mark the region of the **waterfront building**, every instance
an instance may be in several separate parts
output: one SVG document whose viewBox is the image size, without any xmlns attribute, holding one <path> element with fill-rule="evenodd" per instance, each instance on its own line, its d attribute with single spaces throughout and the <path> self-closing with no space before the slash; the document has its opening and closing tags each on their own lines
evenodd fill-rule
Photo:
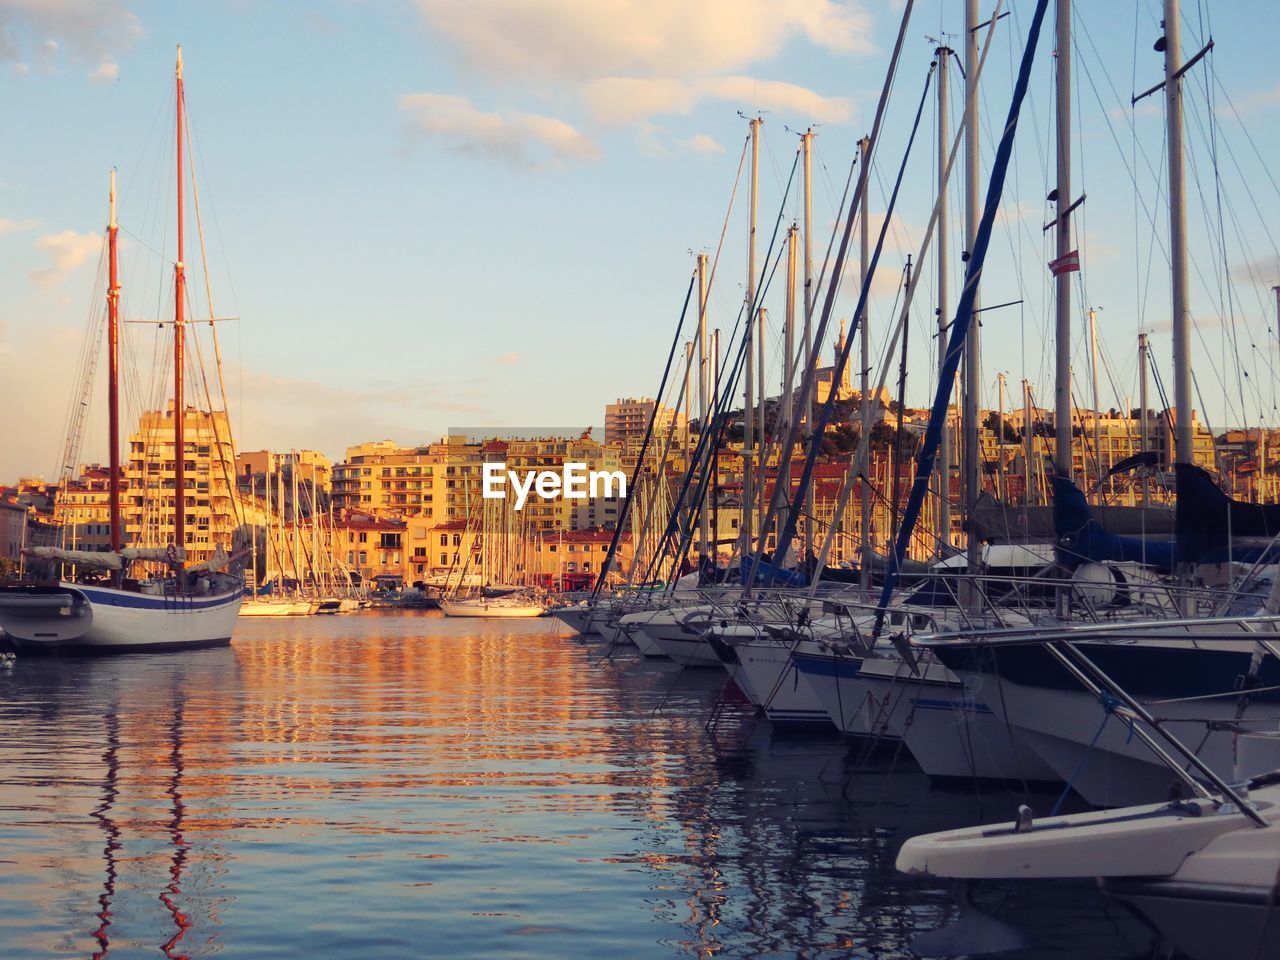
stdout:
<svg viewBox="0 0 1280 960">
<path fill-rule="evenodd" d="M 654 419 L 653 433 L 655 437 L 664 437 L 673 424 L 682 425 L 686 419 L 682 416 L 677 418 L 674 410 L 658 403 L 652 398 L 643 397 L 639 398 L 621 398 L 605 406 L 604 443 L 622 445 L 631 440 L 641 441 L 649 428 L 650 418 Z"/>
<path fill-rule="evenodd" d="M 57 488 L 54 499 L 53 522 L 61 531 L 62 545 L 68 549 L 88 551 L 106 551 L 111 549 L 110 510 L 109 501 L 110 469 L 97 464 L 81 466 L 79 475 L 66 481 Z M 127 475 L 120 477 L 122 504 L 129 494 Z"/>
<path fill-rule="evenodd" d="M 230 427 L 225 411 L 205 412 L 188 406 L 184 411 L 185 471 L 186 490 L 182 492 L 181 505 L 186 517 L 186 562 L 197 563 L 209 559 L 217 544 L 232 553 L 232 536 L 243 521 L 241 506 L 235 492 L 235 472 Z M 133 546 L 166 546 L 174 542 L 177 495 L 175 485 L 174 413 L 172 403 L 163 411 L 145 411 L 141 416 L 138 429 L 130 438 L 126 478 L 129 494 L 121 500 L 126 541 Z"/>
</svg>

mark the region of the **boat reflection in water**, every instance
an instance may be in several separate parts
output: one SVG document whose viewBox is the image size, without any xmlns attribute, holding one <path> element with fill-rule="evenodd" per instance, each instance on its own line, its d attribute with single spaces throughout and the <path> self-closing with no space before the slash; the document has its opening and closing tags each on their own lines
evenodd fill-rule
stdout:
<svg viewBox="0 0 1280 960">
<path fill-rule="evenodd" d="M 937 793 L 893 755 L 862 771 L 839 737 L 783 737 L 730 717 L 710 732 L 706 722 L 724 679 L 662 663 L 600 661 L 601 650 L 565 639 L 552 619 L 508 622 L 447 619 L 434 612 L 398 611 L 355 618 L 265 619 L 240 624 L 236 645 L 186 655 L 55 661 L 25 660 L 0 676 L 0 860 L 0 955 L 6 957 L 167 955 L 172 957 L 294 955 L 322 958 L 516 956 L 907 956 L 912 936 L 943 924 L 954 909 L 946 884 L 895 874 L 894 857 L 906 836 L 982 820 L 1004 820 L 1018 799 L 1010 794 Z M 1067 913 L 1076 949 L 1098 958 L 1149 956 L 1150 936 L 1088 882 L 1005 891 L 1033 947 L 1019 957 L 1062 955 L 1035 948 L 1037 928 L 1060 931 Z"/>
</svg>

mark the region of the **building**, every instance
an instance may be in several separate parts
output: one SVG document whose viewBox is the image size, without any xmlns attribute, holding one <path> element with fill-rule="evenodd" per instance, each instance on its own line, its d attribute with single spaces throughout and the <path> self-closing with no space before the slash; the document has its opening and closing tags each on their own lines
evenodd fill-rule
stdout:
<svg viewBox="0 0 1280 960">
<path fill-rule="evenodd" d="M 68 480 L 57 489 L 54 501 L 53 522 L 61 531 L 61 543 L 68 549 L 91 551 L 106 551 L 111 549 L 110 508 L 109 490 L 110 486 L 110 469 L 94 463 L 81 467 L 79 476 Z M 122 475 L 120 482 L 120 494 L 122 510 L 128 497 L 128 479 Z"/>
<path fill-rule="evenodd" d="M 27 525 L 28 509 L 14 499 L 0 498 L 0 562 L 5 568 L 2 573 L 8 576 L 15 572 L 21 561 L 21 552 L 27 545 Z"/>
<path fill-rule="evenodd" d="M 605 407 L 604 443 L 609 444 L 622 444 L 633 439 L 642 439 L 649 429 L 650 419 L 654 420 L 653 432 L 655 437 L 663 437 L 677 420 L 675 411 L 659 404 L 652 398 L 621 398 Z M 678 422 L 682 424 L 685 418 L 681 417 Z M 654 419 L 655 409 L 658 415 Z"/>
<path fill-rule="evenodd" d="M 533 579 L 538 585 L 556 589 L 582 589 L 594 583 L 605 563 L 614 534 L 611 530 L 591 529 L 566 531 L 538 539 L 535 545 Z M 614 579 L 625 578 L 629 572 L 634 558 L 630 532 L 624 532 L 620 537 L 610 575 Z"/>
<path fill-rule="evenodd" d="M 333 467 L 333 501 L 335 509 L 368 513 L 375 516 L 399 519 L 422 516 L 441 523 L 464 517 L 480 507 L 482 475 L 481 464 L 492 454 L 499 460 L 502 450 L 491 441 L 484 444 L 470 442 L 462 436 L 451 436 L 438 443 L 404 448 L 388 440 L 366 443 L 348 448 L 346 459 Z"/>
<path fill-rule="evenodd" d="M 218 544 L 230 554 L 243 512 L 235 488 L 236 473 L 229 422 L 225 411 L 206 412 L 187 407 L 183 413 L 185 486 L 181 503 L 185 514 L 186 559 L 189 564 L 209 559 Z M 166 410 L 143 412 L 137 431 L 130 437 L 127 473 L 128 495 L 123 502 L 125 538 L 130 545 L 164 547 L 175 542 L 175 482 L 174 411 L 171 402 Z"/>
<path fill-rule="evenodd" d="M 826 366 L 818 365 L 816 370 L 815 403 L 819 405 L 824 404 L 832 393 L 836 360 L 844 350 L 846 342 L 846 321 L 841 319 L 839 329 L 839 334 L 834 346 L 835 353 L 832 365 Z M 851 371 L 855 365 L 852 356 L 846 363 L 838 383 L 833 386 L 838 401 L 850 400 L 854 395 L 851 383 Z M 820 364 L 819 358 L 815 356 L 814 360 L 815 364 Z"/>
</svg>

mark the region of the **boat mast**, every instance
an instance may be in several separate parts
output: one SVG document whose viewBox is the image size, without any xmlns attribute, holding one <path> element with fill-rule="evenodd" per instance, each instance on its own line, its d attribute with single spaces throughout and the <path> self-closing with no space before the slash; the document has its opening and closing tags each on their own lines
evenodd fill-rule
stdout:
<svg viewBox="0 0 1280 960">
<path fill-rule="evenodd" d="M 1146 333 L 1138 334 L 1139 399 L 1140 407 L 1139 416 L 1140 450 L 1146 453 L 1149 443 L 1148 398 L 1148 342 Z M 1141 502 L 1144 507 L 1148 506 L 1150 501 L 1150 483 L 1147 470 L 1143 470 L 1141 481 Z"/>
<path fill-rule="evenodd" d="M 1055 222 L 1056 250 L 1055 256 L 1059 262 L 1071 252 L 1070 226 L 1068 213 L 1071 205 L 1070 85 L 1071 79 L 1070 33 L 1071 21 L 1071 0 L 1056 0 L 1056 218 Z M 1059 267 L 1056 277 L 1056 293 L 1055 440 L 1055 475 L 1067 479 L 1073 477 L 1071 386 L 1071 272 Z"/>
<path fill-rule="evenodd" d="M 708 258 L 706 252 L 700 252 L 697 256 L 698 300 L 697 363 L 698 368 L 697 381 L 700 427 L 704 436 L 710 437 L 708 420 L 710 401 L 708 393 L 709 378 L 707 318 L 707 272 Z M 699 557 L 704 563 L 709 551 L 709 521 L 706 500 L 698 505 L 701 544 L 699 550 Z"/>
<path fill-rule="evenodd" d="M 1029 508 L 1032 504 L 1032 495 L 1035 484 L 1035 468 L 1034 464 L 1035 444 L 1035 436 L 1033 426 L 1033 408 L 1031 390 L 1029 381 L 1025 377 L 1022 381 L 1023 393 L 1023 439 L 1024 443 L 1023 462 L 1024 497 L 1024 506 Z"/>
<path fill-rule="evenodd" d="M 781 397 L 781 422 L 776 433 L 783 438 L 790 434 L 793 420 L 794 358 L 795 317 L 797 304 L 796 287 L 798 272 L 798 227 L 793 223 L 787 234 L 787 274 L 783 339 L 783 385 Z M 784 525 L 783 511 L 791 501 L 791 488 L 790 477 L 783 477 L 779 472 L 775 480 L 775 501 L 779 506 L 776 536 L 780 538 Z"/>
<path fill-rule="evenodd" d="M 940 376 L 946 361 L 950 319 L 949 290 L 949 239 L 948 235 L 949 201 L 947 190 L 947 154 L 950 141 L 948 107 L 948 69 L 951 50 L 941 44 L 935 49 L 937 106 L 937 147 L 938 151 L 937 186 L 939 197 L 937 224 L 938 239 L 937 274 L 937 362 Z M 937 528 L 936 534 L 939 552 L 944 559 L 951 544 L 951 467 L 950 444 L 947 428 L 944 424 L 939 451 Z"/>
<path fill-rule="evenodd" d="M 981 305 L 980 288 L 973 298 L 974 317 L 969 327 L 965 345 L 965 385 L 963 406 L 966 512 L 972 511 L 980 492 L 979 404 L 981 383 L 981 326 L 976 317 Z M 971 257 L 976 242 L 982 209 L 979 197 L 979 145 L 978 98 L 976 89 L 971 96 L 966 89 L 965 122 L 965 202 L 964 251 Z M 979 55 L 978 32 L 980 28 L 978 0 L 965 0 L 965 50 L 964 69 L 966 84 L 979 82 Z M 966 568 L 970 575 L 981 572 L 982 560 L 979 532 L 970 512 L 967 523 Z M 970 605 L 977 606 L 976 584 L 969 580 Z M 944 235 L 940 233 L 940 245 L 945 246 Z"/>
<path fill-rule="evenodd" d="M 1000 503 L 1005 503 L 1004 462 L 1003 448 L 1005 432 L 1005 372 L 997 372 L 997 384 L 998 402 L 997 411 L 996 454 L 997 458 L 996 469 L 996 498 Z"/>
<path fill-rule="evenodd" d="M 712 459 L 711 498 L 713 542 L 711 546 L 711 555 L 715 568 L 715 576 L 719 579 L 719 551 L 720 535 L 719 512 L 720 491 L 719 486 L 719 443 L 714 441 L 710 454 Z M 713 362 L 712 379 L 712 395 L 718 398 L 721 384 L 720 328 L 715 328 L 712 332 L 712 358 Z"/>
<path fill-rule="evenodd" d="M 119 420 L 119 313 L 120 285 L 118 273 L 118 225 L 116 215 L 116 171 L 111 171 L 109 196 L 110 216 L 108 231 L 108 262 L 109 278 L 107 294 L 108 322 L 108 355 L 109 377 L 108 385 L 109 477 L 108 481 L 110 537 L 111 551 L 118 553 L 122 548 L 122 534 L 120 518 L 120 453 Z"/>
<path fill-rule="evenodd" d="M 868 278 L 870 253 L 869 224 L 869 169 L 871 141 L 868 135 L 858 141 L 859 159 L 859 188 L 861 199 L 859 219 L 860 241 L 860 282 L 864 287 Z M 869 440 L 871 428 L 871 406 L 869 389 L 870 361 L 870 339 L 866 306 L 858 319 L 860 330 L 860 377 L 861 405 L 860 416 L 863 442 L 869 455 Z M 862 463 L 864 475 L 859 485 L 860 497 L 860 585 L 865 593 L 869 592 L 872 555 L 870 540 L 870 485 L 865 475 L 867 460 Z M 834 367 L 837 360 L 833 360 L 833 377 L 831 389 L 835 392 Z M 863 297 L 864 305 L 868 298 Z"/>
<path fill-rule="evenodd" d="M 745 324 L 744 389 L 744 430 L 742 450 L 743 462 L 743 482 L 740 513 L 740 556 L 745 560 L 752 552 L 754 520 L 754 484 L 753 467 L 755 426 L 754 419 L 753 348 L 756 292 L 755 285 L 759 142 L 759 130 L 762 120 L 757 117 L 749 120 L 751 152 L 750 177 L 749 232 L 744 320 Z"/>
<path fill-rule="evenodd" d="M 811 126 L 801 137 L 803 164 L 803 207 L 804 308 L 803 329 L 805 373 L 801 378 L 801 384 L 806 383 L 814 366 L 814 350 L 812 324 L 814 301 L 812 243 L 812 149 L 814 136 Z M 813 555 L 813 541 L 814 491 L 811 483 L 807 491 L 803 512 L 805 534 L 804 543 L 804 554 L 806 561 Z M 815 397 L 811 391 L 800 398 L 802 406 L 801 413 L 806 426 L 804 448 L 808 448 L 815 412 Z"/>
<path fill-rule="evenodd" d="M 1104 465 L 1102 457 L 1099 377 L 1098 366 L 1099 361 L 1096 319 L 1096 310 L 1090 307 L 1088 314 L 1093 420 L 1094 457 L 1096 473 L 1095 503 L 1100 505 L 1103 501 L 1102 485 L 1105 478 Z"/>
<path fill-rule="evenodd" d="M 1174 400 L 1177 413 L 1175 427 L 1175 461 L 1193 463 L 1192 389 L 1190 355 L 1191 338 L 1188 305 L 1186 219 L 1184 184 L 1183 115 L 1181 79 L 1180 0 L 1164 0 L 1164 29 L 1165 85 L 1168 147 L 1170 246 L 1172 275 L 1171 308 L 1172 312 Z"/>
<path fill-rule="evenodd" d="M 184 311 L 185 289 L 184 257 L 184 101 L 182 55 L 179 45 L 175 70 L 176 86 L 177 257 L 174 268 L 175 291 L 174 364 L 174 392 L 175 508 L 174 523 L 176 556 L 180 563 L 185 557 L 185 454 L 183 382 L 184 354 Z"/>
</svg>

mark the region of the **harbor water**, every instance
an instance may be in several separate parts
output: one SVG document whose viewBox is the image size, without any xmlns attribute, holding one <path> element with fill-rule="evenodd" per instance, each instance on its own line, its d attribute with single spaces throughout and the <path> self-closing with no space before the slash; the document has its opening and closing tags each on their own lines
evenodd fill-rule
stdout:
<svg viewBox="0 0 1280 960">
<path fill-rule="evenodd" d="M 370 613 L 346 617 L 241 621 L 233 646 L 183 654 L 52 660 L 22 658 L 0 677 L 0 952 L 5 960 L 52 957 L 445 958 L 911 957 L 914 937 L 957 920 L 955 890 L 936 880 L 904 877 L 893 869 L 897 849 L 911 835 L 982 821 L 1011 821 L 1022 795 L 964 785 L 933 789 L 903 753 L 869 755 L 828 732 L 782 733 L 745 715 L 719 671 L 681 671 L 671 663 L 636 661 L 570 636 L 554 621 L 451 620 L 424 612 Z M 979 905 L 1015 928 L 1024 945 L 1007 957 L 1150 958 L 1154 941 L 1143 925 L 1089 882 L 988 885 L 972 892 Z M 1042 795 L 1029 802 L 1043 814 L 1056 798 Z"/>
</svg>

